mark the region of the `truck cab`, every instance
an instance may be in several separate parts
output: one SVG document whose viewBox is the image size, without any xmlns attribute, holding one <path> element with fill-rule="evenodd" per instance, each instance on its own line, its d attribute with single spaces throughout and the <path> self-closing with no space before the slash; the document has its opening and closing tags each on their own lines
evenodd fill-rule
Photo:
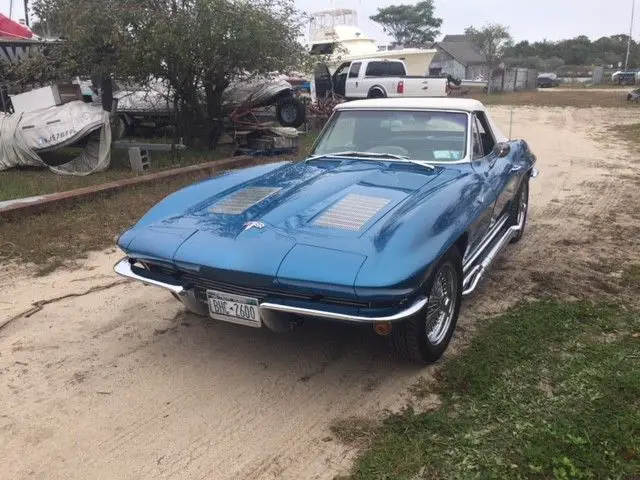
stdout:
<svg viewBox="0 0 640 480">
<path fill-rule="evenodd" d="M 400 59 L 364 59 L 345 62 L 340 65 L 332 76 L 333 89 L 334 93 L 347 99 L 415 97 L 443 97 L 448 95 L 449 91 L 448 79 L 444 77 L 422 76 L 408 76 L 405 63 Z"/>
</svg>

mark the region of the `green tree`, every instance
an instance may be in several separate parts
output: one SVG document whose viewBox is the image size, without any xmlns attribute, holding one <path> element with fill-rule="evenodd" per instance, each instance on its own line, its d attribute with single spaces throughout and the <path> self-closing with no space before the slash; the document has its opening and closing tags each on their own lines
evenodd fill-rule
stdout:
<svg viewBox="0 0 640 480">
<path fill-rule="evenodd" d="M 434 41 L 435 37 L 440 33 L 439 29 L 442 24 L 442 19 L 435 16 L 434 0 L 423 0 L 414 5 L 394 5 L 382 8 L 378 8 L 378 13 L 370 17 L 371 20 L 383 26 L 384 31 L 393 37 L 395 44 L 410 47 L 419 47 L 424 46 L 428 43 Z"/>
<path fill-rule="evenodd" d="M 298 40 L 303 18 L 295 8 L 293 0 L 126 0 L 34 0 L 34 11 L 41 21 L 52 22 L 60 18 L 66 19 L 60 26 L 60 33 L 64 41 L 58 45 L 58 57 L 65 59 L 63 68 L 68 75 L 89 75 L 101 77 L 107 91 L 112 77 L 145 83 L 151 80 L 161 80 L 168 86 L 167 98 L 183 116 L 181 123 L 185 137 L 194 132 L 194 124 L 204 124 L 212 132 L 221 125 L 223 112 L 222 95 L 231 81 L 247 74 L 257 75 L 275 71 L 286 71 L 299 65 L 304 58 L 304 49 Z"/>
<path fill-rule="evenodd" d="M 488 61 L 494 64 L 500 60 L 505 52 L 505 50 L 514 43 L 507 27 L 499 24 L 494 24 L 488 23 L 478 30 L 472 26 L 465 29 L 465 34 L 470 41 L 481 53 L 485 55 Z"/>
<path fill-rule="evenodd" d="M 615 65 L 624 62 L 626 54 L 628 35 L 621 34 L 598 38 L 594 42 L 585 36 L 580 36 L 553 42 L 547 40 L 531 43 L 524 41 L 520 42 L 505 50 L 504 56 L 508 58 L 509 64 L 514 65 L 529 62 L 529 58 L 536 58 L 547 65 L 547 70 L 556 70 L 562 63 L 569 65 Z M 640 46 L 633 39 L 631 43 L 630 60 L 631 67 L 640 65 Z"/>
</svg>

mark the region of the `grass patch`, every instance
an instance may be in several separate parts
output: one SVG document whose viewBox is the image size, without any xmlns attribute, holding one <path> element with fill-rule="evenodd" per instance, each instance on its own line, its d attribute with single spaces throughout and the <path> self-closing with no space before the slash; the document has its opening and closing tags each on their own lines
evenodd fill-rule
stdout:
<svg viewBox="0 0 640 480">
<path fill-rule="evenodd" d="M 552 478 L 567 479 L 596 478 L 630 478 L 640 470 L 640 321 L 637 314 L 628 312 L 621 307 L 595 306 L 585 303 L 569 304 L 539 301 L 500 317 L 479 333 L 465 352 L 443 365 L 438 372 L 441 379 L 433 390 L 442 397 L 442 407 L 434 412 L 416 414 L 411 410 L 389 417 L 372 435 L 370 448 L 357 460 L 350 479 L 445 479 Z"/>
<path fill-rule="evenodd" d="M 625 270 L 622 277 L 622 281 L 623 285 L 631 288 L 635 291 L 640 292 L 640 264 L 633 264 L 628 267 Z"/>
<path fill-rule="evenodd" d="M 472 93 L 470 97 L 480 101 L 487 105 L 504 105 L 550 107 L 567 107 L 586 108 L 599 107 L 636 108 L 640 109 L 640 105 L 626 101 L 627 90 L 612 89 L 608 91 L 590 91 L 586 89 L 578 89 L 566 91 L 554 91 L 550 89 L 542 91 L 523 91 L 507 93 L 494 93 L 490 94 L 478 93 Z"/>
<path fill-rule="evenodd" d="M 112 150 L 111 164 L 108 170 L 82 177 L 59 175 L 42 168 L 19 168 L 0 172 L 0 201 L 60 192 L 137 176 L 142 174 L 132 171 L 129 162 L 127 151 L 119 150 Z M 151 152 L 151 171 L 153 172 L 197 164 L 227 157 L 232 153 L 228 148 L 221 148 L 215 151 L 197 151 L 189 150 L 180 152 L 174 159 L 170 152 Z M 78 153 L 79 149 L 63 149 L 55 152 L 56 159 L 47 159 L 50 164 L 59 164 L 70 160 Z"/>
<path fill-rule="evenodd" d="M 64 263 L 84 258 L 88 251 L 101 249 L 114 245 L 115 237 L 136 222 L 145 212 L 164 197 L 178 189 L 208 176 L 204 171 L 134 187 L 110 195 L 104 194 L 69 205 L 64 205 L 38 215 L 34 215 L 14 220 L 0 220 L 0 261 L 15 260 L 34 263 L 40 267 L 40 274 L 47 274 Z"/>
<path fill-rule="evenodd" d="M 113 150 L 111 164 L 108 170 L 83 177 L 68 176 L 55 174 L 47 169 L 37 168 L 19 168 L 0 172 L 0 201 L 54 193 L 105 183 L 125 178 L 135 177 L 143 174 L 132 171 L 129 163 L 128 152 L 123 150 Z M 168 152 L 151 152 L 151 172 L 178 168 L 225 158 L 232 155 L 232 149 L 226 146 L 222 146 L 215 151 L 201 150 L 188 150 L 179 152 L 175 158 Z M 48 158 L 49 164 L 59 164 L 70 160 L 79 153 L 81 149 L 69 148 L 54 152 L 55 158 Z M 306 156 L 317 136 L 314 132 L 302 136 L 300 146 L 300 156 Z M 160 139 L 140 139 L 146 143 L 151 143 Z"/>
<path fill-rule="evenodd" d="M 360 417 L 351 417 L 346 419 L 338 420 L 331 425 L 331 431 L 342 443 L 360 447 L 365 447 L 370 445 L 375 435 L 378 425 L 372 420 Z"/>
<path fill-rule="evenodd" d="M 209 172 L 193 172 L 179 177 L 162 179 L 158 181 L 132 187 L 109 194 L 102 194 L 70 204 L 66 204 L 43 213 L 18 219 L 0 220 L 0 263 L 11 261 L 34 263 L 38 269 L 37 274 L 46 275 L 63 265 L 67 265 L 85 257 L 88 252 L 114 246 L 117 236 L 132 225 L 154 205 L 168 195 L 181 188 L 209 177 Z M 316 136 L 310 133 L 302 138 L 300 150 L 297 159 L 306 156 Z M 67 177 L 61 178 L 51 173 L 46 173 L 49 179 L 73 180 Z M 292 159 L 284 156 L 281 160 Z"/>
<path fill-rule="evenodd" d="M 631 143 L 635 147 L 640 145 L 640 123 L 635 123 L 633 124 L 628 124 L 616 125 L 609 128 L 612 133 L 617 136 L 622 140 Z"/>
</svg>

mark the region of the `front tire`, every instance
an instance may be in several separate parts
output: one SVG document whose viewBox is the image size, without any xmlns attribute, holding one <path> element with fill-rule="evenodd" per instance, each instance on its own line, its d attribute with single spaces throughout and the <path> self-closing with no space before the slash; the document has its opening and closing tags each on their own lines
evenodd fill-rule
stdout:
<svg viewBox="0 0 640 480">
<path fill-rule="evenodd" d="M 439 262 L 425 285 L 425 293 L 429 300 L 426 306 L 412 318 L 394 327 L 392 331 L 392 340 L 395 351 L 404 359 L 419 364 L 428 364 L 433 363 L 440 359 L 446 350 L 455 331 L 461 303 L 463 284 L 462 259 L 457 247 L 452 247 Z"/>
</svg>

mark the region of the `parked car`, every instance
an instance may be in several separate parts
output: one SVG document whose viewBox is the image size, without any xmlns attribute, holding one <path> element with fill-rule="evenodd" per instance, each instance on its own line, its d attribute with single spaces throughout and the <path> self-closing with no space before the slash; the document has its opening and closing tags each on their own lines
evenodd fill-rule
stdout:
<svg viewBox="0 0 640 480">
<path fill-rule="evenodd" d="M 118 274 L 167 289 L 191 311 L 222 321 L 279 331 L 301 322 L 321 319 L 373 326 L 377 333 L 390 336 L 398 351 L 412 362 L 432 363 L 442 356 L 454 332 L 463 295 L 471 294 L 501 250 L 522 238 L 529 206 L 529 179 L 536 176 L 535 157 L 525 140 L 510 140 L 501 133 L 480 101 L 449 97 L 445 99 L 381 99 L 347 102 L 338 105 L 314 146 L 310 156 L 303 161 L 254 166 L 219 176 L 183 189 L 159 202 L 116 242 L 127 255 L 114 266 Z"/>
<path fill-rule="evenodd" d="M 619 85 L 635 85 L 637 84 L 640 73 L 635 71 L 616 71 L 612 76 L 612 83 Z"/>
<path fill-rule="evenodd" d="M 537 78 L 537 88 L 551 88 L 559 86 L 560 82 L 556 74 L 540 74 Z"/>
<path fill-rule="evenodd" d="M 345 62 L 338 67 L 331 77 L 331 83 L 334 93 L 349 100 L 369 98 L 443 97 L 448 95 L 450 78 L 441 76 L 409 76 L 404 61 L 397 59 L 364 59 Z M 321 72 L 320 77 L 325 78 L 330 74 L 325 66 L 326 72 Z M 318 97 L 324 97 L 324 92 L 317 92 Z M 316 81 L 316 85 L 326 83 Z M 316 79 L 318 76 L 318 71 L 316 71 Z"/>
</svg>

